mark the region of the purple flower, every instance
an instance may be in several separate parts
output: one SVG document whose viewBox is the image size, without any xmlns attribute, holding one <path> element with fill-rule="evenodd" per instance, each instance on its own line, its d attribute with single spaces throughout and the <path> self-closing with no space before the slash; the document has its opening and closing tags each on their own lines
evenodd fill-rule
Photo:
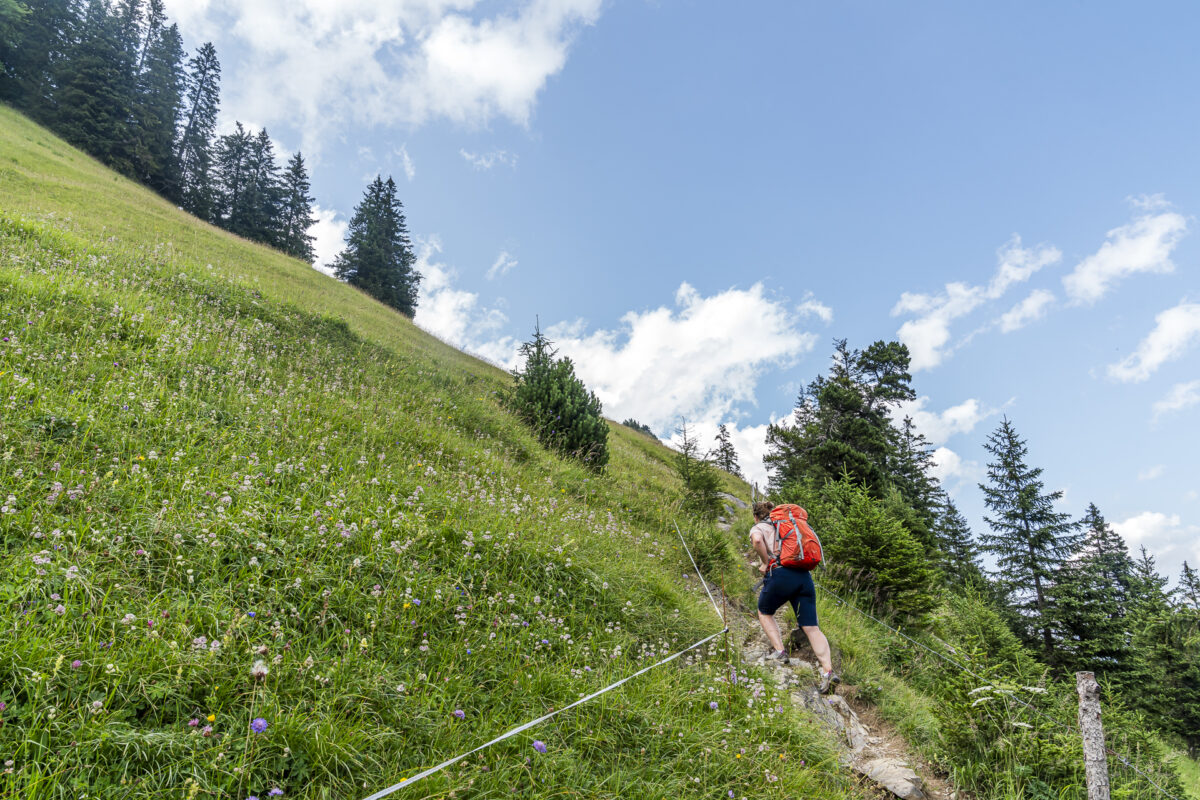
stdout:
<svg viewBox="0 0 1200 800">
<path fill-rule="evenodd" d="M 188 721 L 188 727 L 199 727 L 199 718 L 194 718 Z"/>
<path fill-rule="evenodd" d="M 258 796 L 251 795 L 246 798 L 246 800 L 259 800 Z"/>
<path fill-rule="evenodd" d="M 251 723 L 250 728 L 256 733 L 262 733 L 266 731 L 270 724 L 263 718 L 255 718 Z"/>
<path fill-rule="evenodd" d="M 718 709 L 718 704 L 715 700 L 709 703 L 709 705 L 710 709 L 714 710 L 714 711 Z"/>
<path fill-rule="evenodd" d="M 419 599 L 414 599 L 412 603 L 416 606 L 420 606 L 421 604 L 421 600 Z"/>
<path fill-rule="evenodd" d="M 79 669 L 82 665 L 82 661 L 76 660 L 71 661 L 71 669 Z"/>
<path fill-rule="evenodd" d="M 547 639 L 542 639 L 541 642 L 542 644 L 547 645 L 549 644 L 549 640 Z"/>
<path fill-rule="evenodd" d="M 252 618 L 256 617 L 256 612 L 252 611 L 246 612 L 248 617 Z"/>
<path fill-rule="evenodd" d="M 283 795 L 283 790 L 277 787 L 273 787 L 268 793 L 268 796 L 271 797 Z"/>
<path fill-rule="evenodd" d="M 547 752 L 547 748 L 544 742 L 540 740 L 535 740 L 532 745 L 534 749 L 538 752 L 543 754 Z"/>
<path fill-rule="evenodd" d="M 458 709 L 453 712 L 454 716 L 460 719 L 465 718 L 465 713 L 462 709 Z"/>
</svg>

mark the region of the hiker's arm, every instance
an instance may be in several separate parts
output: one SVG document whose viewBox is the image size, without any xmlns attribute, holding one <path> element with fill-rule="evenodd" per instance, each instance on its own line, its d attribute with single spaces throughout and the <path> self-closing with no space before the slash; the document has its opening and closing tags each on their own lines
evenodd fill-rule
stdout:
<svg viewBox="0 0 1200 800">
<path fill-rule="evenodd" d="M 772 557 L 768 552 L 763 536 L 759 531 L 752 531 L 751 536 L 753 547 L 760 557 L 761 560 L 760 571 L 764 571 L 767 566 L 771 561 Z"/>
</svg>

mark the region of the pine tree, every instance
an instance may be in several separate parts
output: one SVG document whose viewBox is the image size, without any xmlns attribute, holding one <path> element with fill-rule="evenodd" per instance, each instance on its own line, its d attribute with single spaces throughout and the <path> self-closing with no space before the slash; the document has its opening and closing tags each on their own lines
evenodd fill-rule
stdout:
<svg viewBox="0 0 1200 800">
<path fill-rule="evenodd" d="M 680 441 L 679 449 L 675 455 L 675 465 L 684 487 L 684 508 L 705 520 L 714 520 L 721 512 L 721 503 L 719 495 L 720 481 L 713 464 L 701 454 L 699 442 L 693 437 L 685 420 L 676 431 Z"/>
<path fill-rule="evenodd" d="M 402 206 L 396 195 L 396 185 L 390 176 L 385 183 L 379 176 L 368 187 L 349 224 L 346 248 L 337 258 L 334 264 L 335 275 L 409 317 L 415 314 L 420 275 L 414 270 L 416 259 L 407 230 Z"/>
<path fill-rule="evenodd" d="M 215 200 L 212 220 L 223 227 L 236 233 L 241 233 L 243 228 L 241 219 L 245 211 L 244 195 L 246 191 L 253 138 L 240 122 L 235 122 L 234 132 L 218 137 L 214 152 L 213 177 Z"/>
<path fill-rule="evenodd" d="M 210 42 L 204 44 L 188 63 L 185 79 L 185 104 L 176 149 L 176 157 L 180 178 L 179 196 L 182 207 L 204 220 L 215 221 L 216 192 L 212 182 L 213 142 L 219 103 L 220 66 L 214 46 Z"/>
<path fill-rule="evenodd" d="M 176 152 L 176 130 L 181 109 L 184 78 L 182 40 L 176 25 L 163 28 L 161 23 L 154 23 L 147 31 L 145 44 L 139 57 L 138 91 L 135 112 L 140 127 L 140 145 L 138 152 L 137 178 L 154 190 L 174 202 L 181 198 L 181 179 Z M 152 0 L 152 11 L 155 2 L 161 4 L 161 0 Z"/>
<path fill-rule="evenodd" d="M 19 3 L 7 0 L 3 16 L 9 31 L 0 37 L 0 99 L 8 102 L 42 123 L 53 122 L 55 78 L 75 36 L 79 23 L 72 0 L 23 0 Z M 20 7 L 24 12 L 13 11 Z"/>
<path fill-rule="evenodd" d="M 229 230 L 250 239 L 278 247 L 282 239 L 282 211 L 283 189 L 279 176 L 273 145 L 267 131 L 263 129 L 249 141 L 244 166 L 244 183 L 239 199 L 241 203 L 230 211 Z"/>
<path fill-rule="evenodd" d="M 603 418 L 600 400 L 575 376 L 573 364 L 569 358 L 558 359 L 552 343 L 537 326 L 532 340 L 521 344 L 520 353 L 524 360 L 523 367 L 513 371 L 514 385 L 506 400 L 507 405 L 526 422 L 543 445 L 582 462 L 593 469 L 600 470 L 607 464 L 609 455 L 607 445 L 608 427 Z"/>
<path fill-rule="evenodd" d="M 898 404 L 915 396 L 910 384 L 908 348 L 897 342 L 876 342 L 864 351 L 851 350 L 844 339 L 835 342 L 835 351 L 829 376 L 819 376 L 800 393 L 794 412 L 792 425 L 773 425 L 768 428 L 768 455 L 765 460 L 771 472 L 771 485 L 775 488 L 812 481 L 819 485 L 826 481 L 838 480 L 844 472 L 862 482 L 875 497 L 882 497 L 893 484 L 889 470 L 896 451 L 896 432 L 891 424 L 889 414 Z"/>
<path fill-rule="evenodd" d="M 721 423 L 715 440 L 717 445 L 713 453 L 713 462 L 716 467 L 730 474 L 741 477 L 742 473 L 738 464 L 736 450 L 732 444 L 730 435 L 726 425 Z"/>
<path fill-rule="evenodd" d="M 911 509 L 905 521 L 911 532 L 932 552 L 936 545 L 934 530 L 937 520 L 941 491 L 937 482 L 931 475 L 931 470 L 934 465 L 933 452 L 925 436 L 917 431 L 912 418 L 906 415 L 898 428 L 894 428 L 894 447 L 889 469 L 891 481 Z"/>
<path fill-rule="evenodd" d="M 972 537 L 972 533 L 968 522 L 949 498 L 942 494 L 940 510 L 933 529 L 936 551 L 941 554 L 939 564 L 952 583 L 959 586 L 976 585 L 982 576 L 978 560 L 979 550 Z"/>
<path fill-rule="evenodd" d="M 1053 505 L 1062 497 L 1062 491 L 1045 493 L 1040 468 L 1031 468 L 1024 463 L 1028 449 L 1006 417 L 1000 426 L 989 438 L 985 448 L 993 458 L 988 467 L 988 484 L 979 484 L 992 515 L 985 518 L 992 531 L 981 535 L 981 548 L 995 556 L 997 564 L 996 582 L 1007 602 L 1017 613 L 1022 635 L 1031 645 L 1039 638 L 1043 657 L 1049 663 L 1055 663 L 1054 618 L 1050 589 L 1062 563 L 1074 550 L 1078 541 L 1077 526 L 1067 514 L 1056 511 Z"/>
<path fill-rule="evenodd" d="M 1178 592 L 1183 606 L 1196 610 L 1200 610 L 1200 577 L 1195 569 L 1191 568 L 1186 560 L 1183 563 L 1183 568 Z"/>
<path fill-rule="evenodd" d="M 314 198 L 309 194 L 310 188 L 309 179 L 301 153 L 297 152 L 289 161 L 282 180 L 283 188 L 280 249 L 290 255 L 312 264 L 315 257 L 313 246 L 314 238 L 308 232 L 317 220 L 313 215 L 313 206 Z"/>
<path fill-rule="evenodd" d="M 87 151 L 103 163 L 126 175 L 135 175 L 134 167 L 137 135 L 131 123 L 135 88 L 132 77 L 133 55 L 128 51 L 121 19 L 111 14 L 104 0 L 89 0 L 81 26 L 79 36 L 55 70 L 57 89 L 54 93 L 56 109 L 54 124 L 56 131 L 71 143 Z"/>
<path fill-rule="evenodd" d="M 1111 529 L 1093 502 L 1089 506 L 1081 523 L 1085 533 L 1079 549 L 1061 565 L 1052 590 L 1060 661 L 1067 672 L 1089 670 L 1113 679 L 1129 669 L 1130 652 L 1127 616 L 1131 601 L 1134 565 L 1122 538 Z"/>
</svg>

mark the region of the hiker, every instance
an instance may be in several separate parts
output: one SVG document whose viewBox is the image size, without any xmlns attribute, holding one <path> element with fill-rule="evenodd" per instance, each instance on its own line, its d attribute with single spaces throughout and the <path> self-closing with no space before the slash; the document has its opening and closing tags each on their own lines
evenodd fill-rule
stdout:
<svg viewBox="0 0 1200 800">
<path fill-rule="evenodd" d="M 762 560 L 759 569 L 765 575 L 758 601 L 758 618 L 772 648 L 766 658 L 786 665 L 789 661 L 774 614 L 786 601 L 791 603 L 799 626 L 804 632 L 820 665 L 821 673 L 818 689 L 823 694 L 830 692 L 841 679 L 833 670 L 828 640 L 818 626 L 815 598 L 815 586 L 809 570 L 780 564 L 781 543 L 776 525 L 769 521 L 774 504 L 769 502 L 757 502 L 751 507 L 756 524 L 751 528 L 750 537 L 754 548 Z"/>
</svg>

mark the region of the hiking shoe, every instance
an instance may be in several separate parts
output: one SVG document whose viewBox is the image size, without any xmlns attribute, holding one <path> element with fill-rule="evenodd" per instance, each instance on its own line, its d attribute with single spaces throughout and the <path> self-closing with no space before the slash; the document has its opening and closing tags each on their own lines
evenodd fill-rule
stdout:
<svg viewBox="0 0 1200 800">
<path fill-rule="evenodd" d="M 764 657 L 764 661 L 771 662 L 777 662 L 784 665 L 788 664 L 790 660 L 786 652 L 782 650 L 777 651 L 771 651 Z"/>
<path fill-rule="evenodd" d="M 836 672 L 832 671 L 822 674 L 817 688 L 820 694 L 826 694 L 831 693 L 834 689 L 841 681 L 840 677 Z"/>
</svg>

